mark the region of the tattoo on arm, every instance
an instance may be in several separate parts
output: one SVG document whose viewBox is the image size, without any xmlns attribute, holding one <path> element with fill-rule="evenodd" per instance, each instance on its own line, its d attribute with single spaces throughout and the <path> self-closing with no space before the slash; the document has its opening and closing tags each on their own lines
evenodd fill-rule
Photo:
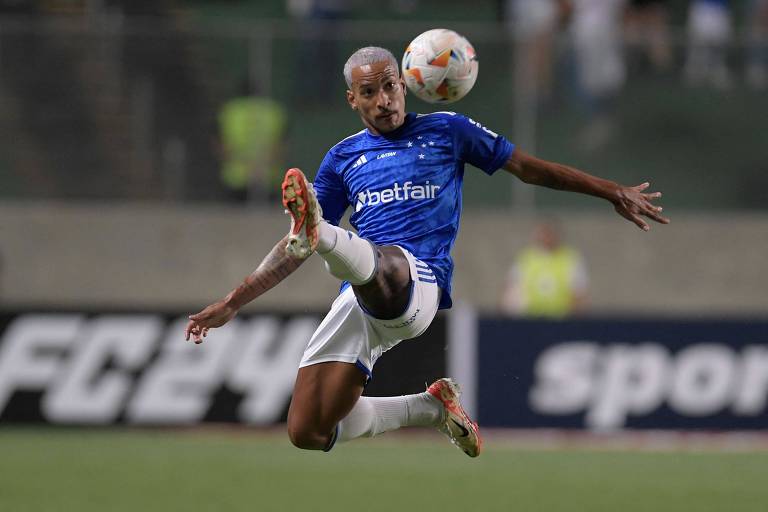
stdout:
<svg viewBox="0 0 768 512">
<path fill-rule="evenodd" d="M 244 279 L 243 283 L 234 290 L 224 300 L 235 307 L 239 308 L 258 297 L 278 284 L 296 270 L 305 260 L 295 258 L 287 254 L 285 250 L 287 237 L 277 243 L 256 269 Z"/>
</svg>

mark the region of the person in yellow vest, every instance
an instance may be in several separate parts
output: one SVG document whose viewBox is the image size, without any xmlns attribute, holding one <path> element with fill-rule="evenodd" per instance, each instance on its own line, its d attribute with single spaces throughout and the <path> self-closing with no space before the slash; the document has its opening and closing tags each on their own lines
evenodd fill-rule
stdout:
<svg viewBox="0 0 768 512">
<path fill-rule="evenodd" d="M 286 130 L 287 116 L 284 107 L 274 99 L 256 94 L 247 83 L 242 86 L 241 94 L 225 103 L 221 109 L 218 116 L 220 139 L 222 154 L 221 180 L 231 198 L 240 201 L 265 201 L 271 199 L 279 187 L 283 169 L 281 159 L 282 145 Z"/>
<path fill-rule="evenodd" d="M 543 222 L 536 226 L 533 235 L 533 243 L 518 254 L 510 271 L 500 304 L 502 312 L 513 315 L 539 317 L 562 318 L 585 309 L 587 299 L 588 277 L 582 257 L 578 251 L 562 243 L 557 227 L 552 222 Z"/>
</svg>

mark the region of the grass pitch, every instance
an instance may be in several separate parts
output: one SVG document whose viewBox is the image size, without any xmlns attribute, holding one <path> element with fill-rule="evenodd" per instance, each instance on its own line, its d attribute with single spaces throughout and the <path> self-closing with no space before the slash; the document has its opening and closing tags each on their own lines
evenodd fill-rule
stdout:
<svg viewBox="0 0 768 512">
<path fill-rule="evenodd" d="M 392 435 L 337 446 L 331 454 L 301 451 L 291 447 L 283 433 L 243 431 L 190 431 L 18 429 L 0 428 L 0 511 L 33 511 L 260 511 L 478 511 L 765 511 L 768 500 L 768 453 L 675 452 L 647 452 L 571 449 L 530 449 L 490 438 L 482 455 L 477 459 L 469 459 L 437 435 L 413 436 Z"/>
</svg>

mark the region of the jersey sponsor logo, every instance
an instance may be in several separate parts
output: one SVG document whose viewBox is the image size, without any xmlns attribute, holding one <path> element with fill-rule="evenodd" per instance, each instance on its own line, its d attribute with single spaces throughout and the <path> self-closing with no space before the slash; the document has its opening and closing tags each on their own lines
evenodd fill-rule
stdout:
<svg viewBox="0 0 768 512">
<path fill-rule="evenodd" d="M 441 186 L 432 184 L 428 181 L 421 185 L 415 185 L 410 181 L 406 181 L 401 185 L 396 182 L 393 187 L 377 191 L 366 190 L 358 193 L 355 211 L 358 212 L 365 206 L 375 206 L 396 201 L 404 201 L 434 199 Z"/>
<path fill-rule="evenodd" d="M 386 152 L 378 155 L 376 159 L 380 159 L 396 156 L 397 152 L 396 151 L 392 151 L 390 152 Z"/>
<path fill-rule="evenodd" d="M 352 168 L 356 168 L 368 162 L 368 161 L 365 155 L 361 155 L 355 162 L 352 166 Z"/>
</svg>

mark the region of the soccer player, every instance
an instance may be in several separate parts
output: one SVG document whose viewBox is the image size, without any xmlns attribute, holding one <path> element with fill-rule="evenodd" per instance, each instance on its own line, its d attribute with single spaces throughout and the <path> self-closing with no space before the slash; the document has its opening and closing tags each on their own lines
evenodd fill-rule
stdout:
<svg viewBox="0 0 768 512">
<path fill-rule="evenodd" d="M 368 46 L 353 53 L 344 67 L 347 104 L 358 113 L 365 128 L 331 147 L 322 162 L 312 186 L 299 169 L 288 169 L 283 184 L 283 203 L 291 218 L 291 229 L 250 275 L 224 298 L 191 316 L 184 335 L 200 344 L 210 329 L 225 324 L 245 305 L 278 284 L 315 253 L 324 260 L 328 272 L 343 281 L 342 290 L 308 344 L 301 361 L 288 414 L 288 434 L 295 447 L 329 451 L 335 443 L 376 435 L 405 426 L 435 426 L 471 458 L 481 453 L 479 430 L 460 405 L 458 387 L 450 378 L 439 379 L 423 393 L 394 397 L 361 397 L 378 357 L 401 341 L 418 336 L 428 328 L 437 310 L 451 307 L 452 246 L 458 231 L 464 163 L 469 163 L 492 175 L 500 167 L 527 183 L 593 195 L 611 201 L 616 211 L 646 231 L 650 228 L 643 217 L 668 224 L 652 201 L 662 194 L 645 192 L 649 183 L 628 188 L 566 166 L 531 157 L 499 135 L 467 117 L 449 112 L 419 114 L 405 113 L 406 88 L 394 56 L 386 49 Z M 350 221 L 357 234 L 337 226 L 347 207 L 353 208 Z"/>
</svg>

